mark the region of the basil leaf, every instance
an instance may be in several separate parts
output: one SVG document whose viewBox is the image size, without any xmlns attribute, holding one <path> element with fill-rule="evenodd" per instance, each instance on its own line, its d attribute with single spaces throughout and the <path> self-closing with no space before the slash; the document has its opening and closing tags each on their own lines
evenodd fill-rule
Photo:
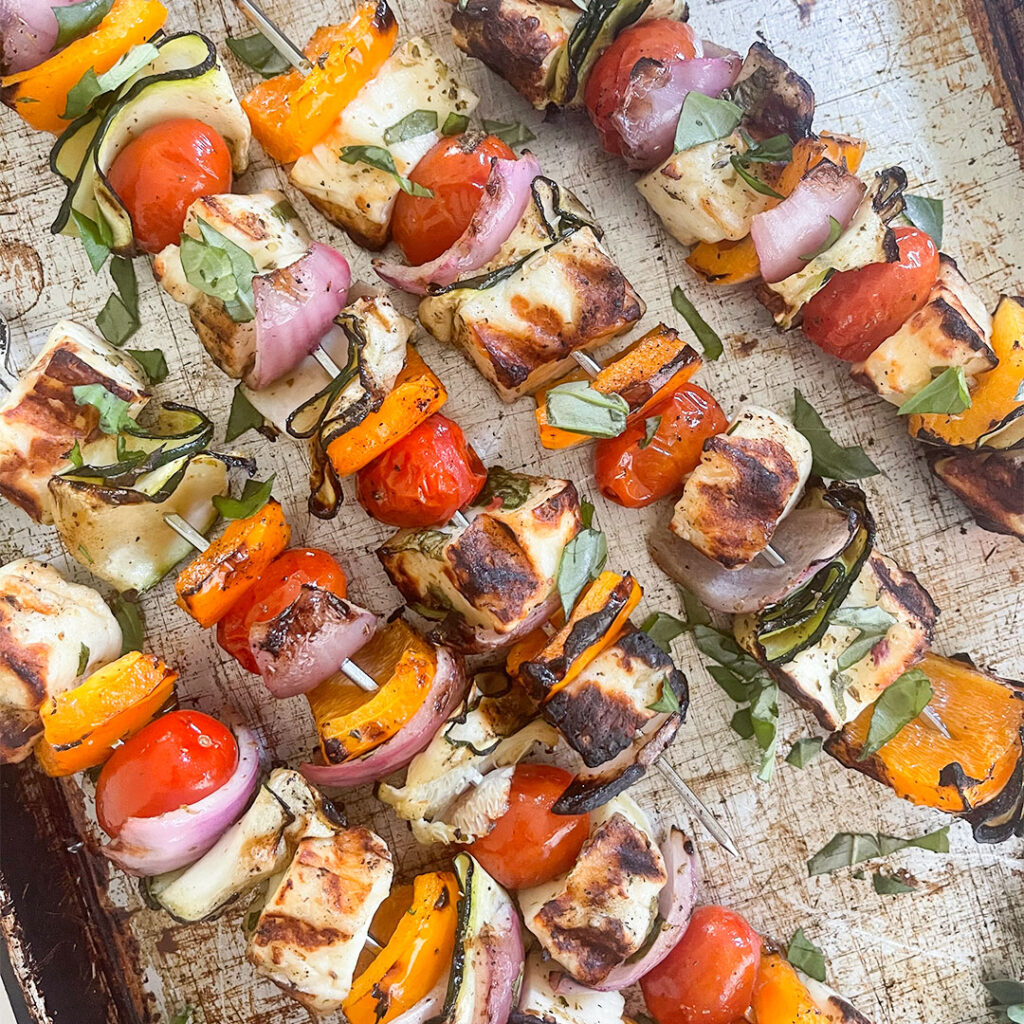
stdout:
<svg viewBox="0 0 1024 1024">
<path fill-rule="evenodd" d="M 84 673 L 89 663 L 91 655 L 89 647 L 83 643 L 79 645 L 80 647 L 77 671 L 76 675 L 80 676 Z"/>
<path fill-rule="evenodd" d="M 836 442 L 818 414 L 806 400 L 798 389 L 794 389 L 794 409 L 792 417 L 793 424 L 809 443 L 812 451 L 812 474 L 834 480 L 851 481 L 877 475 L 880 471 L 860 446 L 843 447 Z"/>
<path fill-rule="evenodd" d="M 140 324 L 139 318 L 128 309 L 122 299 L 117 294 L 111 294 L 95 319 L 96 325 L 105 339 L 113 346 L 120 347 L 137 332 Z"/>
<path fill-rule="evenodd" d="M 138 286 L 134 263 L 131 259 L 117 256 L 111 262 L 109 269 L 110 276 L 125 307 L 133 316 L 138 317 Z"/>
<path fill-rule="evenodd" d="M 110 228 L 102 213 L 98 212 L 98 220 L 94 221 L 78 211 L 71 209 L 71 216 L 78 230 L 79 237 L 84 247 L 92 269 L 96 272 L 100 270 L 110 254 L 110 247 L 113 240 Z"/>
<path fill-rule="evenodd" d="M 77 468 L 81 468 L 84 463 L 84 460 L 78 439 L 69 451 L 65 453 L 65 457 L 71 462 L 73 467 Z"/>
<path fill-rule="evenodd" d="M 129 403 L 110 392 L 102 384 L 74 385 L 72 392 L 77 405 L 91 405 L 100 412 L 99 427 L 102 432 L 109 435 L 117 434 L 126 426 L 136 424 L 129 414 Z"/>
<path fill-rule="evenodd" d="M 114 0 L 80 0 L 82 1 L 63 7 L 51 7 L 59 29 L 53 49 L 58 50 L 95 29 L 111 9 Z"/>
<path fill-rule="evenodd" d="M 109 605 L 121 629 L 122 637 L 122 656 L 132 651 L 143 651 L 145 636 L 145 625 L 142 611 L 140 606 L 134 598 L 134 591 L 129 591 L 123 594 L 117 594 L 110 600 Z"/>
<path fill-rule="evenodd" d="M 947 368 L 922 389 L 899 406 L 898 415 L 933 413 L 954 415 L 962 412 L 971 406 L 971 398 L 963 367 L 958 366 Z"/>
<path fill-rule="evenodd" d="M 730 162 L 736 171 L 748 186 L 757 193 L 779 199 L 785 198 L 765 182 L 753 175 L 747 170 L 750 161 L 746 159 L 746 155 L 734 153 L 730 158 Z"/>
<path fill-rule="evenodd" d="M 911 224 L 928 234 L 933 240 L 936 246 L 941 248 L 943 235 L 944 219 L 944 207 L 943 200 L 912 194 L 904 194 L 904 215 Z"/>
<path fill-rule="evenodd" d="M 298 216 L 290 200 L 286 198 L 274 204 L 269 213 L 282 223 L 286 224 Z"/>
<path fill-rule="evenodd" d="M 1003 1006 L 1013 1004 L 1024 1003 L 1024 982 L 1008 979 L 1001 979 L 983 980 L 982 982 L 995 1004 Z"/>
<path fill-rule="evenodd" d="M 592 527 L 595 513 L 595 507 L 590 501 L 583 499 L 580 503 L 580 512 L 581 524 L 584 529 L 589 529 Z"/>
<path fill-rule="evenodd" d="M 858 760 L 866 759 L 895 737 L 907 724 L 918 716 L 934 695 L 929 678 L 921 669 L 913 668 L 903 674 L 886 688 L 874 704 L 867 736 Z"/>
<path fill-rule="evenodd" d="M 807 862 L 809 876 L 824 874 L 911 847 L 944 853 L 949 850 L 948 839 L 949 825 L 934 832 L 912 839 L 860 833 L 838 833 Z"/>
<path fill-rule="evenodd" d="M 628 403 L 617 393 L 606 393 L 595 390 L 588 381 L 570 381 L 550 389 L 546 394 L 545 403 L 547 421 L 551 426 L 592 437 L 605 438 L 617 437 L 625 430 L 627 418 L 630 411 Z"/>
<path fill-rule="evenodd" d="M 711 626 L 699 624 L 693 627 L 693 636 L 699 651 L 717 663 L 728 669 L 747 683 L 752 683 L 765 673 L 763 668 L 740 647 L 731 635 L 720 631 Z"/>
<path fill-rule="evenodd" d="M 917 891 L 915 887 L 904 882 L 894 875 L 884 874 L 875 871 L 872 876 L 872 883 L 874 891 L 879 894 L 899 894 Z"/>
<path fill-rule="evenodd" d="M 829 228 L 827 237 L 819 247 L 809 254 L 799 256 L 799 259 L 809 262 L 828 250 L 837 242 L 843 230 L 841 223 L 834 217 L 829 215 Z"/>
<path fill-rule="evenodd" d="M 419 109 L 411 112 L 394 124 L 384 130 L 383 137 L 386 144 L 390 145 L 428 134 L 437 130 L 438 126 L 438 116 L 436 111 Z"/>
<path fill-rule="evenodd" d="M 227 38 L 225 42 L 229 49 L 239 61 L 265 78 L 270 78 L 288 71 L 291 67 L 290 62 L 280 54 L 263 34 L 258 32 L 252 35 L 238 38 Z"/>
<path fill-rule="evenodd" d="M 643 439 L 638 443 L 638 447 L 642 449 L 646 448 L 654 438 L 660 426 L 662 419 L 662 415 L 658 415 L 645 419 L 645 433 Z"/>
<path fill-rule="evenodd" d="M 531 490 L 530 479 L 526 476 L 508 471 L 498 464 L 488 470 L 487 480 L 481 492 L 473 504 L 477 506 L 485 506 L 490 504 L 496 499 L 500 499 L 502 510 L 511 511 L 522 507 L 529 498 Z"/>
<path fill-rule="evenodd" d="M 822 749 L 823 742 L 820 737 L 805 737 L 796 741 L 791 748 L 785 759 L 787 763 L 796 767 L 802 769 L 819 755 Z"/>
<path fill-rule="evenodd" d="M 150 383 L 155 385 L 164 381 L 168 375 L 168 369 L 163 350 L 155 349 L 153 350 L 126 350 L 141 365 Z"/>
<path fill-rule="evenodd" d="M 584 529 L 566 545 L 562 552 L 557 573 L 557 585 L 565 615 L 569 616 L 576 601 L 585 586 L 599 575 L 607 560 L 607 539 L 602 531 L 594 529 Z"/>
<path fill-rule="evenodd" d="M 198 219 L 201 238 L 197 239 L 182 233 L 180 244 L 180 257 L 186 279 L 192 286 L 209 295 L 221 300 L 229 316 L 237 323 L 250 322 L 255 318 L 255 301 L 252 282 L 257 273 L 256 263 L 247 252 L 203 220 Z"/>
<path fill-rule="evenodd" d="M 457 135 L 463 133 L 467 128 L 470 120 L 468 116 L 452 112 L 447 117 L 441 128 L 442 135 L 447 136 Z"/>
<path fill-rule="evenodd" d="M 212 503 L 220 515 L 227 520 L 234 520 L 247 518 L 253 515 L 265 506 L 270 498 L 275 477 L 271 475 L 267 480 L 262 482 L 252 479 L 246 480 L 241 497 L 237 499 L 228 496 L 218 495 L 213 496 Z"/>
<path fill-rule="evenodd" d="M 398 171 L 391 153 L 386 148 L 370 145 L 351 145 L 342 147 L 340 154 L 342 160 L 348 164 L 365 163 L 393 176 L 400 188 L 410 195 L 427 198 L 433 198 L 433 192 L 401 175 Z"/>
<path fill-rule="evenodd" d="M 718 334 L 710 327 L 687 297 L 679 285 L 673 289 L 671 298 L 673 307 L 682 316 L 701 345 L 705 358 L 712 361 L 718 360 L 723 352 L 723 344 Z"/>
<path fill-rule="evenodd" d="M 254 408 L 242 389 L 242 385 L 238 383 L 234 391 L 229 413 L 225 436 L 225 443 L 231 442 L 246 432 L 251 429 L 260 429 L 264 424 L 264 416 Z"/>
<path fill-rule="evenodd" d="M 704 667 L 715 681 L 735 703 L 746 703 L 749 699 L 751 690 L 748 683 L 729 669 L 721 665 L 709 665 Z"/>
<path fill-rule="evenodd" d="M 533 132 L 524 124 L 520 122 L 505 122 L 483 119 L 482 123 L 484 129 L 488 134 L 493 135 L 510 146 L 523 144 L 536 138 Z"/>
<path fill-rule="evenodd" d="M 193 1024 L 194 1018 L 194 1007 L 187 1005 L 173 1015 L 170 1024 Z"/>
<path fill-rule="evenodd" d="M 791 138 L 786 134 L 781 134 L 771 137 L 760 142 L 754 142 L 747 133 L 742 132 L 748 148 L 739 156 L 746 167 L 751 163 L 789 163 L 793 157 L 793 144 Z"/>
<path fill-rule="evenodd" d="M 729 726 L 741 739 L 750 739 L 754 737 L 755 731 L 749 708 L 743 708 L 736 711 L 730 720 Z"/>
<path fill-rule="evenodd" d="M 824 983 L 826 976 L 826 963 L 823 951 L 807 938 L 802 928 L 798 928 L 789 942 L 786 953 L 786 958 L 792 966 L 817 981 Z"/>
<path fill-rule="evenodd" d="M 707 609 L 694 594 L 682 586 L 677 586 L 683 605 L 686 626 L 689 630 L 698 625 L 711 626 L 711 617 Z"/>
<path fill-rule="evenodd" d="M 762 752 L 760 767 L 756 777 L 762 782 L 770 782 L 774 772 L 775 755 L 778 739 L 778 685 L 765 675 L 762 687 L 757 693 L 750 705 L 750 716 L 754 731 L 754 736 Z"/>
<path fill-rule="evenodd" d="M 90 110 L 99 98 L 116 90 L 156 58 L 160 52 L 152 43 L 143 43 L 135 46 L 119 58 L 109 70 L 97 76 L 94 68 L 89 68 L 82 77 L 71 89 L 67 95 L 65 110 L 61 116 L 65 120 L 75 120 Z"/>
<path fill-rule="evenodd" d="M 730 135 L 737 127 L 742 117 L 742 111 L 740 107 L 728 100 L 709 97 L 693 89 L 686 95 L 677 125 L 674 143 L 674 152 L 686 151 L 695 147 Z"/>
<path fill-rule="evenodd" d="M 687 630 L 686 624 L 670 614 L 659 611 L 651 614 L 645 619 L 640 628 L 643 632 L 647 633 L 653 642 L 667 654 L 671 655 L 671 642 Z"/>
<path fill-rule="evenodd" d="M 1018 1004 L 1005 1007 L 1005 1012 L 1009 1021 L 1013 1024 L 1024 1024 L 1024 1004 Z"/>
<path fill-rule="evenodd" d="M 661 683 L 660 695 L 657 701 L 646 707 L 650 710 L 661 713 L 674 713 L 680 711 L 680 706 L 678 698 L 675 692 L 670 685 L 669 678 L 666 676 Z"/>
</svg>

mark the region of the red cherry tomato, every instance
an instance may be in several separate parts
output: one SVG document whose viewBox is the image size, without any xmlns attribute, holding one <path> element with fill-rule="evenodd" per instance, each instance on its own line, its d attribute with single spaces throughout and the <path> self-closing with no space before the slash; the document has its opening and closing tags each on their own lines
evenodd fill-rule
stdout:
<svg viewBox="0 0 1024 1024">
<path fill-rule="evenodd" d="M 254 584 L 217 624 L 217 640 L 219 645 L 252 673 L 259 673 L 249 645 L 249 634 L 253 624 L 274 618 L 297 598 L 303 585 L 313 585 L 343 598 L 347 595 L 347 580 L 343 569 L 329 553 L 320 549 L 302 548 L 290 548 L 274 559 Z"/>
<path fill-rule="evenodd" d="M 100 825 L 109 836 L 116 837 L 127 819 L 133 817 L 154 817 L 199 800 L 225 785 L 238 763 L 238 747 L 233 733 L 218 720 L 198 711 L 180 710 L 170 712 L 154 720 L 116 749 L 100 772 L 96 795 L 97 814 Z"/>
<path fill-rule="evenodd" d="M 391 223 L 393 238 L 413 266 L 428 262 L 447 250 L 465 231 L 481 199 L 493 158 L 516 159 L 508 145 L 493 135 L 482 136 L 478 133 L 467 133 L 440 141 L 419 161 L 409 176 L 411 180 L 431 190 L 434 197 L 416 197 L 402 191 L 397 198 Z"/>
<path fill-rule="evenodd" d="M 552 879 L 572 868 L 589 832 L 589 814 L 565 815 L 552 813 L 550 809 L 574 778 L 569 772 L 554 766 L 534 764 L 520 764 L 514 770 L 509 798 L 509 808 L 487 835 L 466 847 L 497 882 L 510 889 L 523 889 Z"/>
<path fill-rule="evenodd" d="M 434 414 L 359 472 L 357 476 L 357 497 L 370 515 L 381 522 L 396 526 L 417 528 L 442 525 L 480 493 L 487 479 L 485 468 L 458 425 L 440 414 Z"/>
<path fill-rule="evenodd" d="M 647 1008 L 659 1024 L 728 1024 L 744 1016 L 751 1002 L 760 957 L 761 939 L 740 914 L 719 906 L 704 906 L 696 909 L 682 938 L 666 958 L 640 981 Z"/>
<path fill-rule="evenodd" d="M 707 391 L 693 384 L 684 384 L 662 400 L 654 402 L 643 411 L 643 415 L 632 418 L 621 436 L 600 441 L 595 448 L 595 475 L 601 494 L 625 507 L 643 507 L 680 489 L 684 479 L 699 463 L 704 440 L 726 429 L 728 422 L 719 404 Z M 660 422 L 648 444 L 646 440 L 649 420 L 661 416 Z"/>
<path fill-rule="evenodd" d="M 834 274 L 827 283 L 805 306 L 802 326 L 806 335 L 823 351 L 847 361 L 861 361 L 902 326 L 911 315 L 924 306 L 939 270 L 939 256 L 934 241 L 924 232 L 912 227 L 896 227 L 894 231 L 900 254 L 899 262 L 873 264 L 854 270 Z"/>
<path fill-rule="evenodd" d="M 124 204 L 131 218 L 135 239 L 139 246 L 150 253 L 157 253 L 167 245 L 179 240 L 188 207 L 196 198 L 230 191 L 232 182 L 231 155 L 222 137 L 212 128 L 197 120 L 178 118 L 159 123 L 147 129 L 131 141 L 116 157 L 107 175 L 110 186 Z"/>
<path fill-rule="evenodd" d="M 604 51 L 595 64 L 588 79 L 584 95 L 584 102 L 601 139 L 602 146 L 608 153 L 621 154 L 620 136 L 611 123 L 611 117 L 623 97 L 634 66 L 643 57 L 666 64 L 695 57 L 694 31 L 687 23 L 669 19 L 654 19 L 626 29 Z"/>
</svg>

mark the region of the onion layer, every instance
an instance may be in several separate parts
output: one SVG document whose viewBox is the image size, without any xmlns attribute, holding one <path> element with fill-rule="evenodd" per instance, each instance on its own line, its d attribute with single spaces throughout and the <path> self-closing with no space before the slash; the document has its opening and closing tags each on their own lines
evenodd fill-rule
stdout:
<svg viewBox="0 0 1024 1024">
<path fill-rule="evenodd" d="M 69 6 L 77 0 L 0 0 L 0 75 L 14 74 L 37 66 L 53 55 L 58 34 L 58 26 L 52 8 Z"/>
</svg>

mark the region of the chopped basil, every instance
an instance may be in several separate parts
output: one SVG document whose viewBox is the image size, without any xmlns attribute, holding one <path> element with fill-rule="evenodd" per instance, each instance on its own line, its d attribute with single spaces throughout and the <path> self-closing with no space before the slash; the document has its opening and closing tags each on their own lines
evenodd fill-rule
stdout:
<svg viewBox="0 0 1024 1024">
<path fill-rule="evenodd" d="M 1024 1020 L 1024 982 L 1007 978 L 1001 979 L 983 980 L 983 984 L 988 991 L 995 1008 L 1003 1010 L 1010 1021 L 1017 1022 Z"/>
<path fill-rule="evenodd" d="M 370 145 L 351 145 L 342 147 L 340 153 L 341 159 L 348 164 L 364 163 L 393 176 L 400 188 L 410 195 L 427 198 L 433 198 L 433 192 L 401 175 L 398 171 L 391 153 L 386 148 Z"/>
<path fill-rule="evenodd" d="M 858 634 L 847 648 L 842 652 L 837 660 L 837 669 L 842 672 L 851 667 L 868 655 L 896 621 L 894 617 L 877 605 L 861 608 L 840 608 L 832 617 L 829 623 L 845 626 L 857 630 Z"/>
<path fill-rule="evenodd" d="M 61 49 L 95 29 L 111 9 L 114 0 L 82 0 L 67 6 L 51 8 L 57 23 L 58 31 L 54 46 L 55 51 Z"/>
<path fill-rule="evenodd" d="M 894 875 L 875 872 L 872 876 L 872 884 L 875 892 L 879 894 L 901 894 L 916 891 L 916 887 L 906 883 Z"/>
<path fill-rule="evenodd" d="M 1014 1024 L 1024 1024 L 1024 1004 L 1017 1004 L 1015 1005 L 1010 1005 L 1004 1008 L 1008 1020 Z"/>
<path fill-rule="evenodd" d="M 788 135 L 784 134 L 773 136 L 760 142 L 755 142 L 744 132 L 744 138 L 747 144 L 747 149 L 740 157 L 741 161 L 745 166 L 751 163 L 789 163 L 792 159 L 792 141 Z"/>
<path fill-rule="evenodd" d="M 76 675 L 80 676 L 84 673 L 89 663 L 91 655 L 89 647 L 83 643 L 79 645 L 80 647 L 77 671 Z"/>
<path fill-rule="evenodd" d="M 904 215 L 911 224 L 928 234 L 933 240 L 937 248 L 942 246 L 944 221 L 944 207 L 943 200 L 924 196 L 905 193 L 903 197 L 904 201 Z"/>
<path fill-rule="evenodd" d="M 919 392 L 908 399 L 899 407 L 898 414 L 902 415 L 930 413 L 956 415 L 971 407 L 971 399 L 963 366 L 947 367 Z"/>
<path fill-rule="evenodd" d="M 84 544 L 79 544 L 77 548 L 78 552 L 91 566 L 95 561 Z"/>
<path fill-rule="evenodd" d="M 72 392 L 77 405 L 91 405 L 100 412 L 99 427 L 102 432 L 109 435 L 118 434 L 126 425 L 134 425 L 134 421 L 129 414 L 129 403 L 110 392 L 102 384 L 74 385 Z"/>
<path fill-rule="evenodd" d="M 730 156 L 730 161 L 735 170 L 748 186 L 757 193 L 779 199 L 785 198 L 769 185 L 749 172 L 749 163 L 744 161 L 744 155 L 735 153 Z"/>
<path fill-rule="evenodd" d="M 487 480 L 481 492 L 474 502 L 475 506 L 488 506 L 496 499 L 500 499 L 503 511 L 513 511 L 523 506 L 529 498 L 531 490 L 530 479 L 523 475 L 508 471 L 499 465 L 495 465 L 488 470 Z"/>
<path fill-rule="evenodd" d="M 932 698 L 933 692 L 930 680 L 920 668 L 913 668 L 903 674 L 886 688 L 874 704 L 867 736 L 859 757 L 861 761 L 870 756 L 891 740 L 911 721 L 917 717 Z"/>
<path fill-rule="evenodd" d="M 95 322 L 103 337 L 112 345 L 119 347 L 135 334 L 140 325 L 139 319 L 128 310 L 119 296 L 111 293 L 104 306 L 96 317 Z"/>
<path fill-rule="evenodd" d="M 531 141 L 536 137 L 529 127 L 520 122 L 504 122 L 493 120 L 483 119 L 483 128 L 487 133 L 495 136 L 510 146 L 519 145 Z"/>
<path fill-rule="evenodd" d="M 109 270 L 110 275 L 125 306 L 133 315 L 138 316 L 138 285 L 133 260 L 123 257 L 116 257 L 112 260 Z"/>
<path fill-rule="evenodd" d="M 793 424 L 809 443 L 812 451 L 812 471 L 815 475 L 834 480 L 851 481 L 877 475 L 880 471 L 860 446 L 843 447 L 836 442 L 818 414 L 802 395 L 799 389 L 794 389 L 794 408 L 792 420 Z"/>
<path fill-rule="evenodd" d="M 79 236 L 88 258 L 94 272 L 98 272 L 109 256 L 113 238 L 109 225 L 102 213 L 98 212 L 98 218 L 95 222 L 77 210 L 71 209 L 71 216 L 78 230 Z"/>
<path fill-rule="evenodd" d="M 72 448 L 64 455 L 69 460 L 75 468 L 81 468 L 84 463 L 84 460 L 78 439 L 76 440 Z"/>
<path fill-rule="evenodd" d="M 228 496 L 218 495 L 213 496 L 212 503 L 222 517 L 229 520 L 236 520 L 250 517 L 264 507 L 270 498 L 275 477 L 271 475 L 267 480 L 262 482 L 252 479 L 246 480 L 241 497 L 237 499 Z"/>
<path fill-rule="evenodd" d="M 265 78 L 270 78 L 288 71 L 291 67 L 290 62 L 280 54 L 265 36 L 258 32 L 252 35 L 238 38 L 227 38 L 225 42 L 230 50 L 239 61 Z"/>
<path fill-rule="evenodd" d="M 221 300 L 228 315 L 237 323 L 251 322 L 255 315 L 255 301 L 252 282 L 257 273 L 256 265 L 251 255 L 203 220 L 198 218 L 201 239 L 182 233 L 180 245 L 180 257 L 185 276 L 189 284 L 206 294 Z"/>
<path fill-rule="evenodd" d="M 234 391 L 229 413 L 225 436 L 225 443 L 231 442 L 252 428 L 258 430 L 264 425 L 264 416 L 254 408 L 242 389 L 242 385 L 238 383 Z"/>
<path fill-rule="evenodd" d="M 826 963 L 823 951 L 807 938 L 802 928 L 798 928 L 791 939 L 787 947 L 786 958 L 792 966 L 818 982 L 824 982 L 826 975 Z"/>
<path fill-rule="evenodd" d="M 705 321 L 685 294 L 680 286 L 676 286 L 671 293 L 672 304 L 676 311 L 682 316 L 701 345 L 705 358 L 712 361 L 716 360 L 723 354 L 723 345 L 720 337 Z"/>
<path fill-rule="evenodd" d="M 589 500 L 582 499 L 580 503 L 580 514 L 581 524 L 584 529 L 589 529 L 592 527 L 595 513 L 595 507 Z"/>
<path fill-rule="evenodd" d="M 159 349 L 152 350 L 126 350 L 142 367 L 150 383 L 156 385 L 165 380 L 169 372 L 164 353 Z"/>
<path fill-rule="evenodd" d="M 842 224 L 833 216 L 829 215 L 829 228 L 827 237 L 820 246 L 809 254 L 800 255 L 799 259 L 809 262 L 828 250 L 837 242 L 843 230 Z"/>
<path fill-rule="evenodd" d="M 291 202 L 287 198 L 281 200 L 274 204 L 270 211 L 271 215 L 282 223 L 286 224 L 298 216 Z"/>
<path fill-rule="evenodd" d="M 135 598 L 134 592 L 130 591 L 123 594 L 116 594 L 109 603 L 111 610 L 121 629 L 122 637 L 122 655 L 134 651 L 142 651 L 145 637 L 145 626 L 142 611 L 140 606 Z"/>
<path fill-rule="evenodd" d="M 447 136 L 457 135 L 463 133 L 467 128 L 469 124 L 469 117 L 455 112 L 450 112 L 447 117 L 441 128 L 442 135 Z"/>
<path fill-rule="evenodd" d="M 945 854 L 949 849 L 948 837 L 949 825 L 936 831 L 913 839 L 903 839 L 891 836 L 860 833 L 838 833 L 820 850 L 807 861 L 808 876 L 825 874 L 869 860 L 885 856 L 906 848 L 918 848 Z"/>
<path fill-rule="evenodd" d="M 411 602 L 408 606 L 411 610 L 422 617 L 432 621 L 440 621 L 446 618 L 449 613 L 449 609 L 436 609 L 418 602 Z"/>
<path fill-rule="evenodd" d="M 157 47 L 150 43 L 143 43 L 135 46 L 119 58 L 109 70 L 99 75 L 90 67 L 68 93 L 62 119 L 72 121 L 89 111 L 99 98 L 116 90 L 159 55 Z"/>
<path fill-rule="evenodd" d="M 394 124 L 384 130 L 383 137 L 386 144 L 391 145 L 434 132 L 438 127 L 438 116 L 436 111 L 419 109 L 411 112 Z"/>
<path fill-rule="evenodd" d="M 657 701 L 647 706 L 647 709 L 661 713 L 674 713 L 680 711 L 680 706 L 678 698 L 670 683 L 668 675 L 661 681 L 660 695 Z"/>
<path fill-rule="evenodd" d="M 186 1005 L 172 1017 L 170 1024 L 193 1024 L 194 1018 L 194 1006 Z"/>
<path fill-rule="evenodd" d="M 660 426 L 662 419 L 661 415 L 645 418 L 645 432 L 642 440 L 638 442 L 638 447 L 642 449 L 646 448 L 653 440 Z"/>
<path fill-rule="evenodd" d="M 682 586 L 677 586 L 683 606 L 686 628 L 691 629 L 697 625 L 710 626 L 712 619 L 707 609 L 694 594 Z"/>
<path fill-rule="evenodd" d="M 687 625 L 677 618 L 667 613 L 658 611 L 652 614 L 645 619 L 640 628 L 643 632 L 647 633 L 653 642 L 667 654 L 671 655 L 671 644 L 674 639 L 687 631 Z"/>
<path fill-rule="evenodd" d="M 565 615 L 569 616 L 576 601 L 585 586 L 599 575 L 607 560 L 607 539 L 602 531 L 591 528 L 587 528 L 580 531 L 565 547 L 562 552 L 557 572 L 557 586 Z"/>
<path fill-rule="evenodd" d="M 730 135 L 737 127 L 742 117 L 742 109 L 727 99 L 716 99 L 692 89 L 685 98 L 675 132 L 674 152 L 685 151 Z"/>
<path fill-rule="evenodd" d="M 617 437 L 625 430 L 627 418 L 630 411 L 628 403 L 618 393 L 606 393 L 598 391 L 587 381 L 570 381 L 550 389 L 546 394 L 545 405 L 548 425 L 592 437 L 605 438 Z"/>
<path fill-rule="evenodd" d="M 788 764 L 802 769 L 819 755 L 822 749 L 823 742 L 820 737 L 806 737 L 798 740 L 793 744 L 785 759 Z"/>
</svg>

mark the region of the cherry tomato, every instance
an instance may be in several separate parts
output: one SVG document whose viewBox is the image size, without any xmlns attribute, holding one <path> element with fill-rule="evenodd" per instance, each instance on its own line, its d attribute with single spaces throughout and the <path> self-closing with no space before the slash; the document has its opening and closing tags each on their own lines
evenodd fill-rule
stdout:
<svg viewBox="0 0 1024 1024">
<path fill-rule="evenodd" d="M 107 175 L 110 186 L 122 201 L 131 218 L 135 239 L 139 246 L 150 253 L 157 253 L 169 244 L 178 242 L 189 205 L 197 198 L 230 191 L 232 182 L 231 155 L 222 137 L 212 128 L 197 120 L 178 118 L 159 123 L 147 129 L 131 141 L 116 157 Z"/>
<path fill-rule="evenodd" d="M 520 764 L 514 770 L 509 798 L 509 808 L 487 835 L 466 847 L 486 870 L 501 884 L 510 889 L 522 889 L 548 881 L 569 870 L 573 865 L 589 833 L 589 814 L 570 815 L 554 814 L 550 809 L 574 778 L 569 772 L 554 766 L 534 764 Z"/>
<path fill-rule="evenodd" d="M 492 135 L 483 136 L 473 132 L 441 140 L 419 161 L 409 176 L 412 181 L 431 190 L 434 197 L 416 197 L 402 191 L 397 198 L 391 223 L 393 238 L 413 266 L 428 262 L 445 252 L 464 232 L 479 204 L 494 158 L 515 159 L 515 154 L 504 142 Z"/>
<path fill-rule="evenodd" d="M 896 227 L 894 231 L 900 254 L 899 262 L 872 264 L 859 269 L 834 274 L 827 283 L 805 306 L 802 327 L 808 338 L 824 351 L 846 361 L 861 361 L 902 326 L 909 317 L 924 306 L 939 270 L 939 256 L 934 241 L 924 232 L 912 227 Z"/>
<path fill-rule="evenodd" d="M 653 19 L 629 28 L 619 34 L 612 44 L 605 49 L 594 65 L 586 85 L 584 101 L 605 150 L 615 154 L 621 154 L 621 138 L 611 122 L 611 117 L 623 97 L 633 69 L 638 60 L 645 58 L 666 64 L 695 57 L 694 31 L 687 23 L 669 19 Z"/>
<path fill-rule="evenodd" d="M 233 775 L 238 759 L 238 747 L 233 733 L 218 720 L 198 711 L 181 710 L 170 712 L 154 720 L 117 748 L 101 770 L 97 786 L 96 802 L 99 824 L 108 835 L 116 837 L 127 819 L 133 817 L 154 817 L 199 800 L 220 788 Z"/>
<path fill-rule="evenodd" d="M 682 938 L 666 958 L 640 981 L 647 1008 L 659 1024 L 729 1024 L 744 1015 L 751 1002 L 760 957 L 761 939 L 740 914 L 719 906 L 704 906 L 696 909 Z"/>
<path fill-rule="evenodd" d="M 486 470 L 473 448 L 467 443 L 460 426 L 442 415 L 434 414 L 357 473 L 357 496 L 364 509 L 378 521 L 396 526 L 417 528 L 442 525 L 480 493 L 487 479 Z"/>
<path fill-rule="evenodd" d="M 253 624 L 274 618 L 297 598 L 303 585 L 313 585 L 343 598 L 347 595 L 347 581 L 345 573 L 335 559 L 326 551 L 309 548 L 290 548 L 273 560 L 254 584 L 217 624 L 217 640 L 219 645 L 252 673 L 258 673 L 258 668 L 249 645 L 249 634 Z"/>
<path fill-rule="evenodd" d="M 725 430 L 728 422 L 719 404 L 708 392 L 698 386 L 686 383 L 664 398 L 649 405 L 642 414 L 632 418 L 621 436 L 602 440 L 595 446 L 595 475 L 601 494 L 625 507 L 644 507 L 680 489 L 684 479 L 699 463 L 704 440 Z M 661 419 L 648 443 L 646 439 L 650 421 L 657 417 Z"/>
</svg>

